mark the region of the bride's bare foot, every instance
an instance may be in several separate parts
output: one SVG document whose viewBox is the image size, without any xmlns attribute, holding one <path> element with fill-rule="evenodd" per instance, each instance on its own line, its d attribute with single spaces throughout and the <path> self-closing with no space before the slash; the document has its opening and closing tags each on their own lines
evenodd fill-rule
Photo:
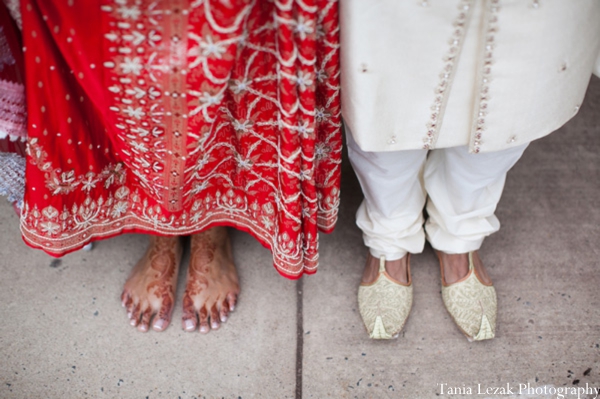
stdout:
<svg viewBox="0 0 600 399">
<path fill-rule="evenodd" d="M 191 256 L 187 279 L 186 288 L 183 298 L 183 315 L 182 322 L 184 331 L 195 331 L 199 324 L 199 332 L 206 333 L 213 329 L 218 329 L 221 322 L 226 322 L 230 311 L 233 311 L 240 291 L 237 272 L 233 259 L 230 241 L 225 227 L 215 227 L 191 237 Z"/>
<path fill-rule="evenodd" d="M 451 284 L 467 276 L 469 269 L 468 253 L 456 254 L 449 254 L 440 251 L 436 251 L 443 268 L 443 276 L 444 284 Z M 478 251 L 473 251 L 473 261 L 475 272 L 483 284 L 491 285 L 492 282 L 479 256 Z"/>
<path fill-rule="evenodd" d="M 166 237 L 150 236 L 150 245 L 147 251 L 134 268 L 124 287 L 122 295 L 122 304 L 127 310 L 131 326 L 137 326 L 138 330 L 143 332 L 148 331 L 152 317 L 155 315 L 152 328 L 157 331 L 163 331 L 169 325 L 174 304 L 174 297 L 179 265 L 182 253 L 182 248 L 179 237 Z"/>
<path fill-rule="evenodd" d="M 385 265 L 386 271 L 390 277 L 399 282 L 406 284 L 408 284 L 409 279 L 408 272 L 409 257 L 408 254 L 400 259 L 391 261 L 387 260 Z M 369 251 L 361 282 L 365 284 L 371 284 L 376 280 L 379 274 L 379 266 L 380 260 L 372 256 Z"/>
</svg>

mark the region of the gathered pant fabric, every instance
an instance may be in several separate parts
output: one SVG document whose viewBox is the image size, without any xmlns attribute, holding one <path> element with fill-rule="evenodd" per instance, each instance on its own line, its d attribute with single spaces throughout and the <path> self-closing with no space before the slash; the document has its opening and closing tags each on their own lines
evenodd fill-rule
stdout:
<svg viewBox="0 0 600 399">
<path fill-rule="evenodd" d="M 349 158 L 361 185 L 365 198 L 358 210 L 356 217 L 358 226 L 363 232 L 364 242 L 374 257 L 384 256 L 389 260 L 399 259 L 408 253 L 422 253 L 426 237 L 434 249 L 453 254 L 478 250 L 485 237 L 499 230 L 500 224 L 494 213 L 502 193 L 507 173 L 522 155 L 529 143 L 502 151 L 474 154 L 469 153 L 467 146 L 429 150 L 409 150 L 393 152 L 365 152 L 360 149 L 349 132 L 347 135 Z M 423 208 L 427 209 L 428 221 L 424 221 Z"/>
</svg>

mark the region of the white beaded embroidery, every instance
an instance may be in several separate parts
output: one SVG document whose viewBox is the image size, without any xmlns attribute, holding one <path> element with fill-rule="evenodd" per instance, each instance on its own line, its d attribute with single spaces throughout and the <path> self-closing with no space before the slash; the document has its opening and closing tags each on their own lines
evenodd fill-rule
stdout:
<svg viewBox="0 0 600 399">
<path fill-rule="evenodd" d="M 451 47 L 443 58 L 445 65 L 440 75 L 440 79 L 437 86 L 434 91 L 435 95 L 434 101 L 431 107 L 431 114 L 428 123 L 426 124 L 427 132 L 423 140 L 424 144 L 423 149 L 432 149 L 436 141 L 441 125 L 441 116 L 445 108 L 451 83 L 455 69 L 455 63 L 459 56 L 462 44 L 465 34 L 469 18 L 472 8 L 472 0 L 462 0 L 457 8 L 461 11 L 453 23 L 454 28 L 452 36 L 449 41 Z"/>
<path fill-rule="evenodd" d="M 474 129 L 475 133 L 472 138 L 471 146 L 474 153 L 479 153 L 482 142 L 482 137 L 485 130 L 485 119 L 488 113 L 489 99 L 489 85 L 490 77 L 493 61 L 493 52 L 495 45 L 495 34 L 498 30 L 498 18 L 497 14 L 499 10 L 499 0 L 490 0 L 489 16 L 486 22 L 485 48 L 484 53 L 482 69 L 482 75 L 480 87 L 478 108 L 474 124 Z"/>
</svg>

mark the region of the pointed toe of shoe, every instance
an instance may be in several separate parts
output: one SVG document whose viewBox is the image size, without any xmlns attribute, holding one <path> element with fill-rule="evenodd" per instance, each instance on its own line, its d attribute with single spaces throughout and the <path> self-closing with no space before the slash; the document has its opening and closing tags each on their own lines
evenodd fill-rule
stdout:
<svg viewBox="0 0 600 399">
<path fill-rule="evenodd" d="M 408 317 L 412 304 L 412 284 L 407 286 L 396 283 L 388 279 L 385 275 L 381 275 L 376 282 L 370 285 L 362 285 L 359 287 L 358 298 L 359 309 L 361 316 L 369 334 L 372 339 L 388 339 L 395 338 L 402 329 Z"/>
<path fill-rule="evenodd" d="M 472 340 L 478 341 L 482 340 L 491 339 L 495 337 L 495 321 L 493 327 L 487 316 L 483 313 L 479 330 Z"/>
<path fill-rule="evenodd" d="M 491 339 L 495 337 L 496 320 L 497 310 L 497 299 L 496 292 L 493 286 L 484 284 L 480 282 L 475 273 L 471 272 L 467 279 L 463 281 L 442 288 L 442 296 L 444 304 L 449 313 L 458 327 L 467 337 L 471 341 L 477 341 Z"/>
</svg>

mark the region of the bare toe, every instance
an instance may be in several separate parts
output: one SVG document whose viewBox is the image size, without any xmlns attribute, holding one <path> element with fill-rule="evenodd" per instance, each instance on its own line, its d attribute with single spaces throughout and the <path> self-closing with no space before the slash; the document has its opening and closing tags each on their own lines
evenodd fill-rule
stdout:
<svg viewBox="0 0 600 399">
<path fill-rule="evenodd" d="M 128 308 L 128 305 L 131 301 L 131 299 L 127 291 L 123 291 L 122 295 L 121 296 L 121 301 L 122 307 Z"/>
<path fill-rule="evenodd" d="M 160 309 L 155 318 L 152 328 L 156 331 L 162 331 L 167 328 L 170 323 L 171 318 L 171 314 L 173 306 L 171 302 L 167 300 L 167 303 L 163 303 Z"/>
<path fill-rule="evenodd" d="M 156 316 L 154 322 L 152 326 L 153 330 L 154 330 L 158 332 L 164 331 L 168 326 L 170 324 L 170 320 L 158 318 Z"/>
<path fill-rule="evenodd" d="M 137 326 L 139 322 L 141 312 L 140 311 L 140 304 L 138 303 L 134 308 L 130 316 L 130 324 L 133 326 Z"/>
<path fill-rule="evenodd" d="M 152 315 L 156 314 L 152 328 L 157 331 L 162 331 L 169 325 L 173 308 L 175 288 L 181 255 L 181 245 L 178 237 L 165 237 L 151 236 L 150 245 L 145 254 L 136 265 L 132 271 L 126 283 L 121 296 L 122 304 L 127 310 L 131 326 L 137 326 L 139 331 L 149 331 Z"/>
<path fill-rule="evenodd" d="M 221 305 L 220 310 L 220 321 L 222 322 L 226 322 L 228 318 L 229 312 L 230 311 L 229 304 L 227 299 L 225 299 Z"/>
<path fill-rule="evenodd" d="M 196 330 L 198 323 L 198 319 L 194 305 L 192 300 L 186 292 L 183 299 L 183 310 L 182 325 L 184 330 L 190 332 Z"/>
<path fill-rule="evenodd" d="M 149 327 L 150 320 L 152 315 L 152 309 L 151 307 L 147 307 L 145 311 L 143 312 L 141 317 L 141 321 L 138 326 L 138 330 L 142 332 L 144 332 L 148 331 Z"/>
<path fill-rule="evenodd" d="M 182 321 L 183 329 L 188 332 L 191 332 L 196 330 L 198 324 L 197 315 L 194 314 L 183 318 Z"/>
<path fill-rule="evenodd" d="M 216 303 L 212 306 L 210 314 L 211 323 L 211 327 L 213 330 L 217 330 L 220 326 L 220 318 Z"/>
<path fill-rule="evenodd" d="M 131 319 L 133 315 L 133 311 L 135 310 L 136 305 L 131 298 L 130 298 L 126 304 L 127 316 L 130 320 Z"/>
<path fill-rule="evenodd" d="M 214 227 L 202 233 L 193 235 L 191 241 L 191 255 L 184 298 L 184 315 L 198 313 L 199 319 L 199 332 L 204 333 L 220 328 L 222 322 L 228 320 L 229 314 L 235 307 L 239 290 L 238 276 L 231 251 L 231 247 L 227 233 L 227 229 L 223 227 Z M 184 316 L 184 329 L 186 329 L 185 321 L 191 318 Z M 196 326 L 189 322 L 189 329 Z"/>
<path fill-rule="evenodd" d="M 211 330 L 210 329 L 208 321 L 208 312 L 205 307 L 200 308 L 199 317 L 199 323 L 200 321 L 199 332 L 202 333 L 207 333 Z"/>
<path fill-rule="evenodd" d="M 229 305 L 229 309 L 232 313 L 235 309 L 235 308 L 237 300 L 237 294 L 233 293 L 229 293 L 227 297 L 227 301 Z"/>
</svg>

